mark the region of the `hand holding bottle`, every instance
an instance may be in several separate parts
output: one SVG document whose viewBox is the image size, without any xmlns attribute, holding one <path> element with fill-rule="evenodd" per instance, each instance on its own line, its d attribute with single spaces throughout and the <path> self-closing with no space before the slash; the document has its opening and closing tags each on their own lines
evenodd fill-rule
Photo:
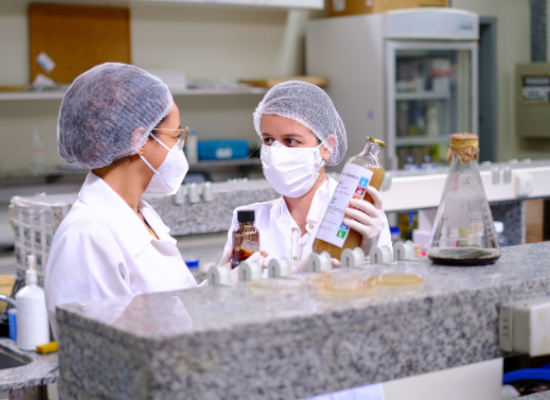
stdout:
<svg viewBox="0 0 550 400">
<path fill-rule="evenodd" d="M 383 202 L 379 192 L 373 186 L 367 186 L 366 191 L 373 200 L 373 204 L 366 200 L 352 199 L 350 203 L 352 208 L 346 208 L 345 213 L 344 224 L 362 235 L 361 247 L 367 256 L 370 252 L 372 246 L 378 244 L 378 239 L 386 222 L 386 217 L 383 208 Z"/>
</svg>

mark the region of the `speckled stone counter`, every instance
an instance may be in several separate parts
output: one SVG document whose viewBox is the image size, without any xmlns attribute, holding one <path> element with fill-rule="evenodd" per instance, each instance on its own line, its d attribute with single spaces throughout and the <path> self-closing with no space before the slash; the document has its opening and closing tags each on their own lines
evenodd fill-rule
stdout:
<svg viewBox="0 0 550 400">
<path fill-rule="evenodd" d="M 18 349 L 14 341 L 7 338 L 0 338 L 0 351 L 9 354 L 13 355 L 24 362 L 29 362 L 26 365 L 14 368 L 4 369 L 0 369 L 0 391 L 5 391 L 45 385 L 57 382 L 58 378 L 58 354 L 54 353 L 43 355 Z"/>
<path fill-rule="evenodd" d="M 405 262 L 394 265 L 372 265 L 365 269 L 339 270 L 339 274 L 352 272 L 363 276 L 388 273 L 416 273 L 424 278 L 424 284 L 407 292 L 374 291 L 361 297 L 348 298 L 319 293 L 306 284 L 309 274 L 295 276 L 304 286 L 293 290 L 253 290 L 243 284 L 232 287 L 209 287 L 177 292 L 117 299 L 88 305 L 66 305 L 59 309 L 61 390 L 65 399 L 244 399 L 298 399 L 323 393 L 445 369 L 501 357 L 498 341 L 498 305 L 508 301 L 550 295 L 550 242 L 504 248 L 502 258 L 493 266 L 463 268 L 434 266 L 428 260 Z"/>
<path fill-rule="evenodd" d="M 522 399 L 520 400 L 550 400 L 550 391 L 545 391 L 543 392 L 542 392 L 526 396 L 519 397 Z"/>
</svg>

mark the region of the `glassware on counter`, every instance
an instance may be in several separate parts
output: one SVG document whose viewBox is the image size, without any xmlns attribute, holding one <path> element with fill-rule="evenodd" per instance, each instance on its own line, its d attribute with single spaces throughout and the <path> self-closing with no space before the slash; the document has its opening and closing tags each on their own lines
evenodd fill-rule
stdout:
<svg viewBox="0 0 550 400">
<path fill-rule="evenodd" d="M 428 257 L 436 264 L 451 265 L 482 265 L 494 263 L 500 256 L 501 252 L 490 208 L 483 187 L 478 168 L 478 136 L 469 133 L 451 134 L 449 151 L 447 157 L 451 164 L 449 170 L 440 205 L 437 213 Z"/>
</svg>

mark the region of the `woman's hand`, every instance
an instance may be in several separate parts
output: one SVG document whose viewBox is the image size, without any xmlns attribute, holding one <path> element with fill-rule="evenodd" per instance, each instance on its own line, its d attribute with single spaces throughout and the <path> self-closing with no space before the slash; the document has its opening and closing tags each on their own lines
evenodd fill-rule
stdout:
<svg viewBox="0 0 550 400">
<path fill-rule="evenodd" d="M 356 209 L 348 208 L 345 211 L 344 224 L 350 228 L 358 232 L 362 235 L 362 241 L 361 246 L 367 258 L 373 245 L 378 244 L 378 239 L 387 220 L 384 212 L 382 199 L 379 193 L 375 188 L 368 186 L 366 189 L 367 193 L 372 197 L 374 204 L 364 200 L 352 199 L 350 205 Z"/>
</svg>

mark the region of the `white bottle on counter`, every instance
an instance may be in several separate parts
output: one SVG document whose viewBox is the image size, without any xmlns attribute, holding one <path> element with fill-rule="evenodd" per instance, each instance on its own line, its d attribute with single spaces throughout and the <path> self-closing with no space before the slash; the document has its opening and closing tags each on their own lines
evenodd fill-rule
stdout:
<svg viewBox="0 0 550 400">
<path fill-rule="evenodd" d="M 19 290 L 15 296 L 17 313 L 17 346 L 23 350 L 31 350 L 36 351 L 36 347 L 50 342 L 50 331 L 47 311 L 46 307 L 44 291 L 37 283 L 37 273 L 35 267 L 35 256 L 30 254 L 27 258 L 28 268 L 25 279 L 26 286 Z"/>
</svg>

